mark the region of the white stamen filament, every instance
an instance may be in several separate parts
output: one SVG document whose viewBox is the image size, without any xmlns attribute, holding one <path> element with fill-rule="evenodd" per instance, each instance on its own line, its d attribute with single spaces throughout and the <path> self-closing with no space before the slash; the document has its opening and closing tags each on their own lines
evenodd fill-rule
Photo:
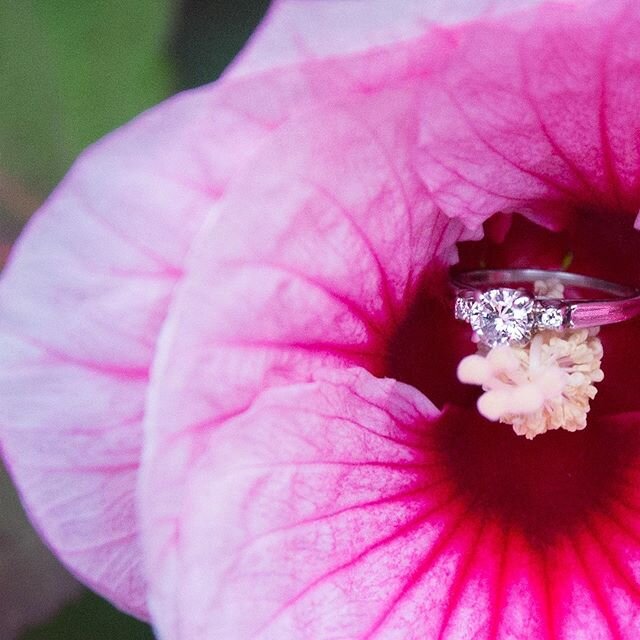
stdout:
<svg viewBox="0 0 640 640">
<path fill-rule="evenodd" d="M 595 384 L 603 379 L 604 375 L 600 367 L 603 351 L 601 342 L 597 336 L 598 330 L 579 329 L 560 332 L 544 331 L 536 334 L 526 347 L 512 346 L 499 346 L 492 349 L 480 345 L 477 353 L 463 359 L 458 366 L 458 377 L 462 382 L 482 386 L 484 392 L 478 401 L 478 411 L 488 419 L 511 424 L 515 432 L 530 439 L 547 431 L 561 428 L 571 431 L 583 429 L 586 425 L 590 401 L 597 393 Z M 536 294 L 562 298 L 562 286 L 549 287 L 541 283 L 536 283 Z"/>
</svg>

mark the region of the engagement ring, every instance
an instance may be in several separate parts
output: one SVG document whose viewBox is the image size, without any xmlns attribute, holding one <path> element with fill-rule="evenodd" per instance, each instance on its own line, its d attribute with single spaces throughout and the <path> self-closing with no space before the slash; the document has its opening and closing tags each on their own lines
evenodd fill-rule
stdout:
<svg viewBox="0 0 640 640">
<path fill-rule="evenodd" d="M 593 277 L 560 271 L 550 271 L 537 269 L 466 270 L 452 274 L 451 280 L 456 294 L 455 305 L 455 317 L 470 324 L 479 340 L 491 348 L 504 344 L 525 346 L 539 331 L 562 331 L 566 329 L 590 328 L 625 321 L 640 314 L 640 289 L 610 282 Z M 534 282 L 558 282 L 567 289 L 592 292 L 590 296 L 570 297 L 560 299 L 536 295 L 533 290 Z"/>
</svg>

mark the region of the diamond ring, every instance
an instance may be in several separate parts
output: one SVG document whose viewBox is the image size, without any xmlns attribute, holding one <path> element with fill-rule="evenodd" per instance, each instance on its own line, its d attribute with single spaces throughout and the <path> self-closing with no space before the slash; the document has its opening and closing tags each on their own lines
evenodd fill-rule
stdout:
<svg viewBox="0 0 640 640">
<path fill-rule="evenodd" d="M 536 269 L 467 270 L 452 274 L 451 281 L 456 294 L 455 305 L 455 317 L 470 324 L 479 340 L 491 348 L 504 344 L 526 345 L 535 333 L 548 330 L 555 331 L 578 328 L 588 328 L 625 321 L 640 314 L 640 289 L 586 276 L 560 271 L 551 271 Z M 532 291 L 534 282 L 556 281 L 568 288 L 593 292 L 591 296 L 556 299 L 535 295 Z"/>
</svg>

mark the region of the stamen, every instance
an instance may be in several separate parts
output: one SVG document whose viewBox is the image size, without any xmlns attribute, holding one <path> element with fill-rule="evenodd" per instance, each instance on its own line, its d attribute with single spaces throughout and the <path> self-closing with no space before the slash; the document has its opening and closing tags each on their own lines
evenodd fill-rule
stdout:
<svg viewBox="0 0 640 640">
<path fill-rule="evenodd" d="M 570 431 L 585 429 L 590 403 L 597 393 L 595 383 L 602 381 L 604 376 L 601 366 L 603 348 L 596 329 L 567 330 L 563 332 L 545 331 L 538 333 L 526 347 L 501 345 L 490 349 L 480 343 L 477 353 L 463 359 L 458 366 L 458 377 L 461 382 L 482 386 L 484 392 L 478 400 L 478 411 L 489 420 L 511 424 L 516 433 L 530 439 L 547 431 L 561 428 Z M 557 298 L 563 297 L 563 286 L 556 282 L 535 282 L 536 295 Z"/>
</svg>

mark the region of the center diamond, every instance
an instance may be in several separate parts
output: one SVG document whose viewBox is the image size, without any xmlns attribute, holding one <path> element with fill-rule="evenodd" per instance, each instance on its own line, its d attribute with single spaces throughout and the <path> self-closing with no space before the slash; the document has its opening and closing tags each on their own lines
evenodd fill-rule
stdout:
<svg viewBox="0 0 640 640">
<path fill-rule="evenodd" d="M 514 344 L 524 345 L 530 341 L 534 324 L 534 300 L 519 290 L 503 288 L 489 290 L 481 294 L 471 307 L 469 322 L 480 340 L 491 348 L 503 344 Z"/>
</svg>

